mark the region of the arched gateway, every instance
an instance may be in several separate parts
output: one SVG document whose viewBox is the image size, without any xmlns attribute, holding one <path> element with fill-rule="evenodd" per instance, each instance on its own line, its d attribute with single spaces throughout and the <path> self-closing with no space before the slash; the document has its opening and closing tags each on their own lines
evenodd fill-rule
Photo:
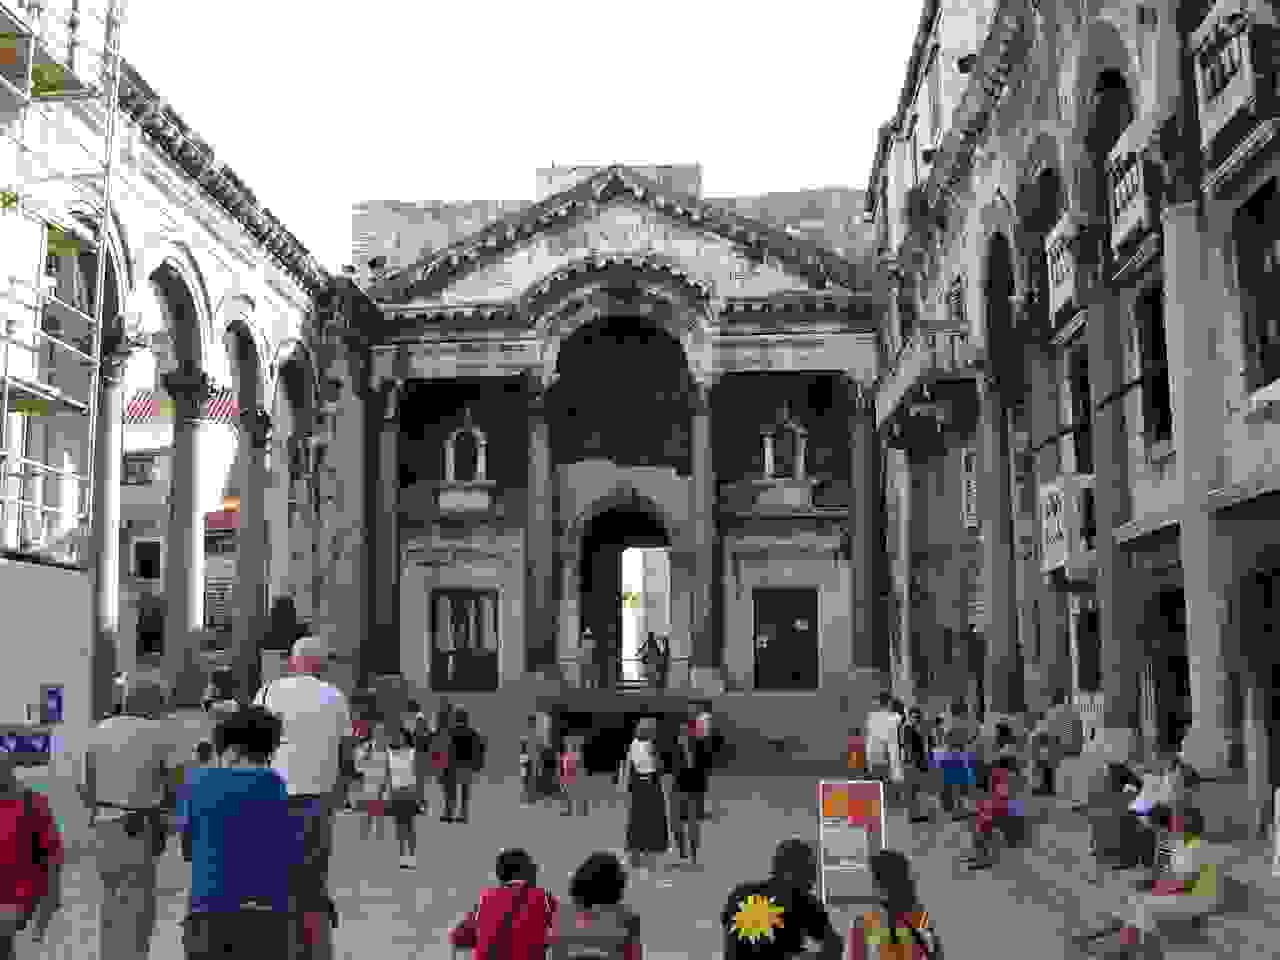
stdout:
<svg viewBox="0 0 1280 960">
<path fill-rule="evenodd" d="M 459 242 L 371 291 L 377 310 L 372 380 L 392 397 L 396 419 L 383 419 L 372 509 L 371 608 L 362 673 L 402 673 L 412 688 L 442 692 L 516 691 L 528 676 L 552 677 L 571 694 L 638 678 L 622 664 L 635 653 L 635 630 L 662 634 L 670 653 L 669 689 L 687 694 L 766 687 L 819 693 L 812 703 L 856 703 L 885 677 L 888 643 L 876 578 L 881 567 L 876 424 L 868 384 L 876 367 L 874 300 L 856 265 L 805 240 L 690 196 L 671 193 L 633 170 L 612 166 Z M 785 635 L 792 644 L 811 644 L 810 667 L 782 678 L 755 637 Z M 484 436 L 485 474 L 448 463 L 449 438 Z M 638 560 L 637 576 L 662 581 L 658 602 L 630 584 L 621 556 L 629 550 L 666 552 Z M 795 721 L 837 729 L 842 721 L 800 714 Z"/>
</svg>

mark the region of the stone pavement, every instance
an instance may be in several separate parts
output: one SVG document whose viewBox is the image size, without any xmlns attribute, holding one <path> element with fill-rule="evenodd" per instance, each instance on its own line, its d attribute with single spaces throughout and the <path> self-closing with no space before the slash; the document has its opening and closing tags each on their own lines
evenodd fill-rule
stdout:
<svg viewBox="0 0 1280 960">
<path fill-rule="evenodd" d="M 586 818 L 561 818 L 557 808 L 519 806 L 516 781 L 477 783 L 471 823 L 450 825 L 420 818 L 419 865 L 415 872 L 398 869 L 392 830 L 378 842 L 361 843 L 357 815 L 340 815 L 336 829 L 332 885 L 342 920 L 337 934 L 338 958 L 451 958 L 446 931 L 474 901 L 481 885 L 490 882 L 494 855 L 505 846 L 525 846 L 542 867 L 541 881 L 563 897 L 571 871 L 589 852 L 620 847 L 625 815 L 617 796 L 602 784 L 599 790 L 614 801 Z M 1098 925 L 1108 905 L 1117 902 L 1115 888 L 1090 884 L 1082 821 L 1073 814 L 1032 811 L 1048 818 L 1035 829 L 1036 851 L 1011 853 L 992 870 L 970 874 L 954 860 L 965 844 L 965 825 L 948 822 L 913 827 L 898 813 L 890 814 L 887 843 L 910 852 L 916 865 L 921 894 L 953 960 L 1020 960 L 1031 955 L 1041 960 L 1084 956 L 1065 935 Z M 647 959 L 718 958 L 721 944 L 716 917 L 731 886 L 766 875 L 774 844 L 788 836 L 816 838 L 813 779 L 796 777 L 752 778 L 723 776 L 713 781 L 713 804 L 720 818 L 705 826 L 703 868 L 632 876 L 627 898 L 641 914 Z M 1279 885 L 1253 856 L 1230 861 L 1229 872 L 1250 881 L 1251 898 L 1242 911 L 1212 922 L 1206 940 L 1170 949 L 1170 958 L 1276 956 Z M 89 859 L 69 867 L 65 909 L 50 932 L 50 946 L 19 945 L 18 960 L 37 957 L 98 960 L 95 920 L 98 885 Z M 181 956 L 178 923 L 183 914 L 188 869 L 172 846 L 160 868 L 162 903 L 152 960 L 178 960 Z"/>
</svg>

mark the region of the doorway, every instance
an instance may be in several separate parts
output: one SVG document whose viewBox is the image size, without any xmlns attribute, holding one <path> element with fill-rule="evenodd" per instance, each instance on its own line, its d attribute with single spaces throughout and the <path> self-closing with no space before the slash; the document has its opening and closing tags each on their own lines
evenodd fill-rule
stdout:
<svg viewBox="0 0 1280 960">
<path fill-rule="evenodd" d="M 641 654 L 643 637 L 638 632 L 644 622 L 646 634 L 652 628 L 667 628 L 666 642 L 669 646 L 669 621 L 662 623 L 656 599 L 654 615 L 646 618 L 644 610 L 634 610 L 631 605 L 638 601 L 628 594 L 645 594 L 645 590 L 624 590 L 624 555 L 638 550 L 630 556 L 648 559 L 649 579 L 648 595 L 655 598 L 662 594 L 661 573 L 666 570 L 669 585 L 669 537 L 651 505 L 638 499 L 605 509 L 593 519 L 583 537 L 580 573 L 580 616 L 585 648 L 589 650 L 591 668 L 602 687 L 616 687 L 630 675 L 633 683 L 645 682 Z M 644 582 L 646 561 L 641 559 L 640 582 Z"/>
<path fill-rule="evenodd" d="M 758 690 L 800 690 L 813 691 L 819 689 L 818 597 L 816 588 L 758 588 L 753 591 L 755 634 L 755 656 L 754 687 Z"/>
</svg>

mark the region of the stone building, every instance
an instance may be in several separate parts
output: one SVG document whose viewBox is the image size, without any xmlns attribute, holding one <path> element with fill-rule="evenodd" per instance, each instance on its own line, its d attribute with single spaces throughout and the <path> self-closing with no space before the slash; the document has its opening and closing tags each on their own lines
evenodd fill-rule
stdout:
<svg viewBox="0 0 1280 960">
<path fill-rule="evenodd" d="M 752 694 L 769 690 L 826 711 L 842 739 L 838 704 L 862 703 L 880 684 L 889 659 L 879 616 L 883 577 L 879 461 L 869 394 L 877 372 L 878 299 L 866 270 L 799 235 L 701 199 L 698 167 L 613 167 L 540 170 L 540 199 L 366 289 L 344 278 L 330 289 L 320 310 L 332 392 L 322 413 L 330 452 L 320 479 L 327 538 L 318 555 L 335 559 L 322 592 L 333 637 L 358 649 L 362 675 L 399 674 L 417 691 L 467 692 L 469 704 L 546 683 L 587 703 L 593 690 L 615 686 L 622 603 L 619 556 L 627 546 L 669 550 L 671 686 L 687 695 L 728 693 L 734 711 L 779 712 Z"/>
<path fill-rule="evenodd" d="M 135 637 L 120 638 L 121 567 L 131 571 L 136 537 L 163 539 L 164 666 L 181 700 L 194 702 L 203 684 L 198 659 L 205 632 L 205 516 L 221 508 L 230 475 L 248 531 L 236 558 L 235 639 L 244 684 L 251 681 L 258 626 L 271 596 L 293 591 L 288 557 L 307 518 L 286 503 L 295 455 L 309 431 L 316 379 L 307 345 L 313 295 L 327 279 L 310 254 L 129 63 L 121 66 L 109 209 L 103 217 L 106 178 L 86 169 L 90 157 L 106 160 L 110 97 L 75 98 L 102 74 L 105 31 L 113 30 L 104 3 L 22 4 L 5 8 L 0 28 L 17 46 L 0 66 L 5 82 L 0 100 L 0 181 L 7 197 L 0 227 L 11 287 L 0 311 L 5 320 L 4 374 L 7 423 L 0 531 L 0 598 L 5 636 L 29 644 L 41 678 L 64 682 L 79 723 L 109 708 L 113 670 L 131 668 L 137 656 Z M 135 373 L 173 412 L 160 446 L 172 454 L 165 487 L 149 483 L 148 504 L 121 505 L 127 381 Z M 101 363 L 95 418 L 65 404 L 69 384 L 90 384 L 85 364 Z M 62 623 L 57 608 L 80 609 L 70 599 L 72 584 L 92 584 L 93 621 Z M 51 478 L 88 478 L 92 467 L 95 519 L 106 541 L 89 542 L 86 493 Z M 100 355 L 94 358 L 93 302 L 99 255 L 106 258 Z M 69 578 L 40 601 L 34 572 L 56 569 Z M 211 414 L 210 401 L 229 396 L 239 415 L 234 419 Z M 6 678 L 5 703 L 31 702 Z M 77 678 L 93 664 L 93 684 Z"/>
<path fill-rule="evenodd" d="M 1277 482 L 1275 283 L 1277 214 L 1276 9 L 1267 1 L 1046 3 L 1010 0 L 950 5 L 926 2 L 897 114 L 883 130 L 868 194 L 882 264 L 895 283 L 886 329 L 890 357 L 877 398 L 877 419 L 891 449 L 892 548 L 901 644 L 896 650 L 899 681 L 925 694 L 980 684 L 990 712 L 1003 714 L 1041 705 L 1055 687 L 1074 693 L 1101 748 L 1123 756 L 1144 745 L 1182 746 L 1190 762 L 1211 773 L 1244 768 L 1259 818 L 1277 777 L 1275 619 Z"/>
</svg>

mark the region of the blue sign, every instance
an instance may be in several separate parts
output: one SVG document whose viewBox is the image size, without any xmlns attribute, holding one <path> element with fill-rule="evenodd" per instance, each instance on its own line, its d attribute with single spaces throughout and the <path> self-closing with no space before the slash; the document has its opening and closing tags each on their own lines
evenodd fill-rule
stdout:
<svg viewBox="0 0 1280 960">
<path fill-rule="evenodd" d="M 59 723 L 63 722 L 64 689 L 62 685 L 50 685 L 45 687 L 45 702 L 46 716 L 44 723 Z"/>
</svg>

